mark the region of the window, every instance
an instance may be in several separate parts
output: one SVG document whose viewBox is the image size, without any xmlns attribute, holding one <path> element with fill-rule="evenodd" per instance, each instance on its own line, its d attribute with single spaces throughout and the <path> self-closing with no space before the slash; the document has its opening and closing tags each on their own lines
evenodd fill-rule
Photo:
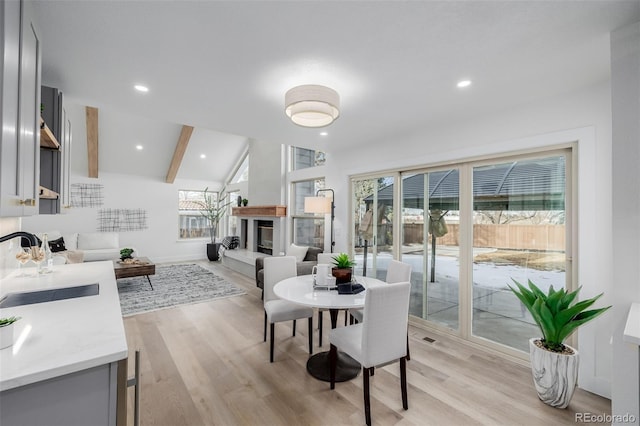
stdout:
<svg viewBox="0 0 640 426">
<path fill-rule="evenodd" d="M 232 191 L 227 193 L 227 200 L 224 204 L 228 204 L 227 213 L 226 231 L 226 235 L 231 236 L 239 236 L 238 221 L 237 216 L 232 216 L 230 210 L 232 207 L 237 205 L 237 200 L 240 193 L 239 191 Z"/>
<path fill-rule="evenodd" d="M 178 190 L 179 200 L 179 239 L 210 238 L 210 227 L 207 219 L 202 214 L 205 204 L 204 191 L 182 190 Z M 217 201 L 218 193 L 209 191 L 208 192 L 214 202 Z"/>
<path fill-rule="evenodd" d="M 292 170 L 297 170 L 312 167 L 320 166 L 325 164 L 325 153 L 321 151 L 316 151 L 314 150 L 296 147 L 292 147 Z"/>
<path fill-rule="evenodd" d="M 247 181 L 249 176 L 249 155 L 247 154 L 229 182 L 230 183 L 237 183 Z"/>
<path fill-rule="evenodd" d="M 323 215 L 304 213 L 304 197 L 314 197 L 318 190 L 324 188 L 324 178 L 297 182 L 292 184 L 292 224 L 293 228 L 292 237 L 292 242 L 298 245 L 312 246 L 324 248 L 324 239 L 325 219 Z"/>
</svg>

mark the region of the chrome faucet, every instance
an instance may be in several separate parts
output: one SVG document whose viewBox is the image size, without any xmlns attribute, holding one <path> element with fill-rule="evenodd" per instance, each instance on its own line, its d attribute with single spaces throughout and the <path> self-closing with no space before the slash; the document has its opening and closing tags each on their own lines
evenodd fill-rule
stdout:
<svg viewBox="0 0 640 426">
<path fill-rule="evenodd" d="M 19 231 L 0 237 L 0 243 L 14 238 L 21 237 L 28 240 L 29 242 L 30 247 L 37 247 L 38 245 L 37 239 L 35 235 L 33 234 L 22 231 Z"/>
</svg>

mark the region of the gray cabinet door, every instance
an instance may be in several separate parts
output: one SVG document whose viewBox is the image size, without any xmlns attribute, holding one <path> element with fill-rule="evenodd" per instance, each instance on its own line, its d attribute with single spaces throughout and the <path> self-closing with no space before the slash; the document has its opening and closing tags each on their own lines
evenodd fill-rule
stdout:
<svg viewBox="0 0 640 426">
<path fill-rule="evenodd" d="M 0 51 L 3 56 L 0 80 L 2 97 L 0 114 L 2 123 L 0 146 L 0 156 L 2 163 L 0 174 L 0 216 L 22 216 L 38 214 L 40 134 L 39 130 L 40 76 L 40 43 L 31 19 L 30 2 L 1 1 L 0 6 L 0 20 L 2 24 L 0 32 Z"/>
<path fill-rule="evenodd" d="M 22 199 L 20 191 L 20 171 L 18 151 L 18 114 L 19 92 L 20 52 L 20 3 L 11 1 L 1 1 L 0 6 L 0 17 L 2 24 L 1 38 L 3 59 L 1 70 L 0 91 L 2 95 L 0 106 L 0 115 L 2 122 L 2 126 L 0 142 L 0 157 L 2 164 L 0 171 L 0 216 L 21 216 L 23 208 L 20 203 Z"/>
<path fill-rule="evenodd" d="M 29 203 L 24 204 L 23 216 L 38 214 L 38 210 L 40 159 L 40 128 L 39 124 L 40 86 L 40 43 L 31 19 L 30 3 L 22 2 L 22 38 L 20 60 L 19 131 L 18 135 L 19 141 L 18 153 L 22 176 L 22 195 L 24 200 L 36 200 L 35 204 Z"/>
</svg>

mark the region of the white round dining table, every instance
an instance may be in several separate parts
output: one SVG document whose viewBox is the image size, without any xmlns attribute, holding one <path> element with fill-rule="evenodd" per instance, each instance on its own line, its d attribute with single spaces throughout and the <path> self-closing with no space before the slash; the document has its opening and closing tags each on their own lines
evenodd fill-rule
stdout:
<svg viewBox="0 0 640 426">
<path fill-rule="evenodd" d="M 329 310 L 331 318 L 331 327 L 336 328 L 338 312 L 345 309 L 360 309 L 364 307 L 367 288 L 386 284 L 382 281 L 371 277 L 355 277 L 355 281 L 363 286 L 365 290 L 357 294 L 338 294 L 338 290 L 314 289 L 312 275 L 303 275 L 285 279 L 277 283 L 274 287 L 274 292 L 277 297 L 300 305 Z M 336 373 L 336 381 L 340 382 L 350 380 L 358 375 L 360 370 L 360 364 L 345 353 L 338 351 L 338 359 Z M 307 369 L 310 374 L 317 379 L 329 382 L 329 350 L 311 356 L 307 363 Z"/>
</svg>

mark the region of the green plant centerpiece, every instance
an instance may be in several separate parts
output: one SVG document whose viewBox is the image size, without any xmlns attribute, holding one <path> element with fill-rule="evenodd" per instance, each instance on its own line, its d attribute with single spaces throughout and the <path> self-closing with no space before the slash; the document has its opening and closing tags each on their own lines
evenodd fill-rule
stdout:
<svg viewBox="0 0 640 426">
<path fill-rule="evenodd" d="M 0 318 L 0 327 L 4 327 L 12 324 L 16 322 L 22 318 L 18 317 L 12 316 L 13 317 Z"/>
<path fill-rule="evenodd" d="M 133 258 L 132 254 L 134 251 L 133 249 L 129 248 L 124 248 L 120 250 L 120 259 L 124 261 L 124 260 Z"/>
<path fill-rule="evenodd" d="M 332 274 L 336 279 L 336 284 L 349 283 L 352 279 L 353 266 L 355 266 L 356 262 L 350 258 L 346 253 L 341 253 L 337 255 L 332 257 L 334 266 L 332 269 Z"/>
<path fill-rule="evenodd" d="M 563 342 L 581 325 L 594 319 L 608 310 L 611 306 L 588 310 L 602 295 L 602 293 L 592 298 L 576 302 L 576 299 L 581 287 L 572 292 L 567 292 L 563 289 L 557 290 L 550 286 L 548 292 L 544 292 L 528 279 L 528 289 L 517 281 L 513 280 L 517 288 L 509 286 L 510 289 L 528 310 L 542 333 L 542 338 L 532 338 L 529 342 L 531 365 L 535 386 L 540 399 L 547 404 L 559 408 L 566 408 L 572 398 L 577 382 L 579 355 L 577 350 Z"/>
<path fill-rule="evenodd" d="M 208 186 L 204 191 L 204 198 L 200 203 L 202 207 L 200 211 L 200 214 L 207 219 L 209 226 L 209 231 L 211 242 L 207 244 L 207 255 L 210 261 L 217 261 L 219 257 L 218 253 L 220 245 L 216 242 L 219 225 L 221 219 L 226 214 L 227 208 L 230 202 L 223 203 L 218 196 L 214 197 L 212 193 L 208 192 Z"/>
<path fill-rule="evenodd" d="M 13 316 L 9 317 L 0 318 L 0 349 L 2 349 L 13 345 L 14 335 L 14 328 L 13 324 L 21 318 Z"/>
</svg>

